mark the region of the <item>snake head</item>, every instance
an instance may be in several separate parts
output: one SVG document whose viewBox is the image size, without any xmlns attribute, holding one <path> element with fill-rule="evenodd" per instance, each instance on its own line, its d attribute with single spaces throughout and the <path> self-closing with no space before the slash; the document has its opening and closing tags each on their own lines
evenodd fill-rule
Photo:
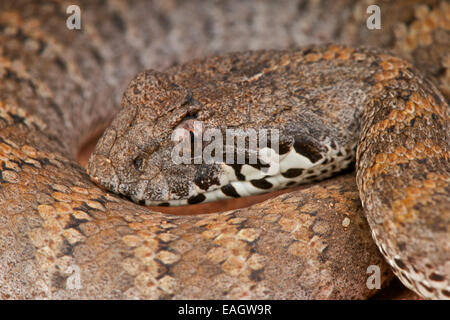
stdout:
<svg viewBox="0 0 450 320">
<path fill-rule="evenodd" d="M 164 73 L 149 71 L 139 74 L 130 84 L 125 92 L 121 110 L 100 139 L 88 164 L 91 179 L 111 191 L 125 196 L 136 202 L 148 205 L 167 203 L 180 205 L 257 194 L 328 176 L 333 172 L 346 167 L 352 160 L 353 152 L 341 151 L 353 148 L 356 135 L 344 133 L 342 128 L 353 127 L 355 107 L 340 95 L 352 96 L 345 90 L 335 90 L 340 75 L 327 68 L 325 74 L 314 75 L 308 66 L 293 70 L 286 62 L 295 58 L 287 52 L 260 52 L 242 54 L 238 53 L 192 61 L 183 65 L 171 68 Z M 343 85 L 358 91 L 365 83 L 357 80 Z M 334 85 L 320 86 L 314 79 L 323 79 Z M 181 159 L 176 155 L 181 153 L 190 157 Z M 196 140 L 202 142 L 198 153 Z M 213 160 L 209 156 L 209 150 L 214 150 Z M 285 162 L 279 165 L 277 156 Z M 234 138 L 228 139 L 230 130 Z M 195 126 L 197 122 L 201 123 L 200 129 Z M 287 66 L 280 69 L 273 66 Z"/>
<path fill-rule="evenodd" d="M 205 169 L 213 175 L 218 172 L 216 165 L 201 166 L 193 164 L 174 161 L 173 154 L 174 149 L 181 139 L 193 140 L 193 121 L 197 118 L 207 117 L 207 113 L 202 111 L 202 105 L 192 97 L 191 91 L 172 82 L 166 74 L 150 70 L 139 74 L 130 83 L 124 95 L 121 109 L 114 119 L 109 127 L 105 130 L 89 160 L 88 167 L 88 173 L 94 182 L 115 193 L 123 195 L 138 203 L 147 205 L 162 204 L 175 200 L 187 199 L 199 193 L 199 187 L 193 182 L 198 180 L 199 169 L 204 175 Z M 180 128 L 177 140 L 172 139 L 173 131 Z"/>
</svg>

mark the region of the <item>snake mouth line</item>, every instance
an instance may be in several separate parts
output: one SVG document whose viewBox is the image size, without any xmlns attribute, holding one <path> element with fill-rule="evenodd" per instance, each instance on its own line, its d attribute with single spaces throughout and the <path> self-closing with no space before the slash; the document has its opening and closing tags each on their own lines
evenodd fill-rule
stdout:
<svg viewBox="0 0 450 320">
<path fill-rule="evenodd" d="M 149 210 L 176 215 L 195 215 L 213 213 L 238 209 L 248 207 L 254 204 L 262 202 L 280 195 L 286 193 L 296 190 L 300 190 L 307 187 L 308 184 L 305 185 L 284 189 L 262 194 L 244 197 L 245 198 L 230 199 L 226 199 L 213 202 L 203 203 L 172 207 L 152 206 L 146 206 Z M 96 131 L 80 145 L 77 155 L 77 161 L 83 168 L 87 168 L 87 164 L 90 156 L 94 149 L 98 140 L 101 136 L 104 130 L 109 124 L 107 124 Z"/>
</svg>

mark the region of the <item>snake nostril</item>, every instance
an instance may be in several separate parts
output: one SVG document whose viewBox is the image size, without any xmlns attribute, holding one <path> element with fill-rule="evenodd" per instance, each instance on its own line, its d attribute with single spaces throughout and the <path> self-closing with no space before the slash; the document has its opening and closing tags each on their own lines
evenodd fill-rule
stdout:
<svg viewBox="0 0 450 320">
<path fill-rule="evenodd" d="M 138 156 L 133 160 L 133 164 L 134 168 L 138 171 L 142 171 L 145 165 L 145 160 L 142 156 Z"/>
</svg>

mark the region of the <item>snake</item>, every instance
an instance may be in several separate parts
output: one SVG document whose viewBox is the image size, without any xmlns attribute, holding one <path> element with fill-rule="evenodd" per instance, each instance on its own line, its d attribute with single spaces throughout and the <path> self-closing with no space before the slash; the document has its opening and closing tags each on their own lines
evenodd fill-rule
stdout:
<svg viewBox="0 0 450 320">
<path fill-rule="evenodd" d="M 448 51 L 450 5 L 444 1 L 378 1 L 384 28 L 372 31 L 366 27 L 368 1 L 233 1 L 213 2 L 191 1 L 16 1 L 0 3 L 0 205 L 0 296 L 5 299 L 225 299 L 359 299 L 371 297 L 379 289 L 368 286 L 368 266 L 378 268 L 381 286 L 386 286 L 395 274 L 403 284 L 423 298 L 450 299 L 450 205 Z M 279 130 L 279 148 L 268 145 L 280 158 L 278 169 L 267 175 L 268 162 L 245 163 L 175 164 L 172 160 L 173 134 L 178 128 L 190 140 L 210 128 Z M 310 184 L 244 208 L 202 215 L 170 215 L 147 205 L 189 205 L 226 198 L 234 199 L 306 183 Z M 77 162 L 77 152 L 83 144 L 103 131 L 86 169 Z M 80 7 L 81 28 L 67 28 L 71 3 Z M 200 133 L 194 130 L 196 120 L 205 124 Z M 233 158 L 249 149 L 234 151 Z M 356 157 L 356 175 L 351 169 Z"/>
</svg>

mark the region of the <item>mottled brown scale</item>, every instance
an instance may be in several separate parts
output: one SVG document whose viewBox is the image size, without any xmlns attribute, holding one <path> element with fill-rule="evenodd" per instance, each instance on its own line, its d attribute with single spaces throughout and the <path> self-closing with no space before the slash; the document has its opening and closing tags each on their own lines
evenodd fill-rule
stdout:
<svg viewBox="0 0 450 320">
<path fill-rule="evenodd" d="M 121 110 L 111 125 L 105 132 L 89 163 L 89 173 L 94 180 L 112 191 L 136 200 L 169 201 L 197 196 L 196 187 L 206 191 L 221 188 L 220 182 L 225 173 L 220 165 L 212 164 L 197 165 L 193 160 L 191 165 L 174 163 L 171 152 L 179 141 L 172 141 L 172 132 L 177 129 L 184 129 L 190 140 L 201 139 L 201 133 L 195 133 L 195 121 L 202 122 L 202 130 L 218 129 L 225 134 L 227 128 L 246 130 L 279 129 L 280 140 L 314 163 L 322 159 L 327 149 L 325 145 L 327 139 L 340 148 L 349 150 L 356 144 L 358 133 L 358 119 L 367 100 L 372 98 L 363 93 L 369 91 L 370 83 L 381 69 L 376 62 L 378 58 L 375 51 L 350 49 L 332 47 L 310 47 L 303 50 L 283 51 L 260 51 L 233 53 L 225 56 L 200 59 L 170 69 L 163 73 L 147 71 L 137 76 L 130 84 L 124 96 Z M 345 59 L 329 60 L 319 58 L 330 51 L 345 54 Z M 251 180 L 252 185 L 260 189 L 270 189 L 272 184 L 263 179 Z M 145 159 L 145 163 L 137 168 L 136 159 Z M 210 184 L 200 181 L 199 176 L 209 180 Z M 300 90 L 307 92 L 301 96 L 296 94 Z M 317 56 L 313 62 L 310 57 L 313 53 Z M 196 148 L 192 142 L 192 152 Z M 203 148 L 208 147 L 205 141 Z"/>
<path fill-rule="evenodd" d="M 409 88 L 399 88 L 396 78 L 404 69 L 411 72 L 411 67 L 402 61 L 383 56 L 382 68 L 394 70 L 394 75 L 383 78 L 379 85 L 392 91 L 406 91 L 408 97 L 401 103 L 394 101 L 386 94 L 378 93 L 379 97 L 374 104 L 376 108 L 367 108 L 363 115 L 362 133 L 358 149 L 357 172 L 357 183 L 360 188 L 361 199 L 374 237 L 378 244 L 384 247 L 386 257 L 392 264 L 400 269 L 395 273 L 410 287 L 425 296 L 436 295 L 441 298 L 445 298 L 444 290 L 448 281 L 450 209 L 449 197 L 450 191 L 449 108 L 441 94 L 432 86 L 422 86 L 428 82 L 413 76 L 408 82 Z M 431 283 L 435 271 L 440 281 L 437 288 Z M 414 261 L 414 267 L 408 265 L 411 257 Z M 418 274 L 412 281 L 410 273 Z M 383 145 L 380 141 L 388 142 Z"/>
<path fill-rule="evenodd" d="M 386 256 L 395 272 L 408 287 L 425 297 L 449 298 L 448 217 L 448 100 L 449 96 L 448 59 L 449 7 L 446 1 L 380 1 L 383 29 L 371 31 L 365 27 L 367 1 L 230 1 L 226 3 L 190 1 L 72 1 L 82 8 L 82 30 L 69 30 L 65 27 L 67 3 L 55 0 L 41 1 L 0 1 L 0 295 L 1 299 L 34 298 L 186 298 L 299 298 L 303 299 L 368 298 L 377 291 L 366 287 L 368 265 L 380 266 L 382 287 L 393 277 L 379 250 Z M 285 49 L 317 43 L 340 42 L 352 46 L 367 45 L 388 49 L 411 63 L 376 54 L 378 75 L 367 87 L 367 95 L 378 97 L 361 119 L 363 140 L 359 143 L 358 182 L 361 193 L 356 188 L 354 174 L 348 174 L 313 184 L 246 208 L 200 216 L 175 216 L 156 212 L 111 194 L 93 183 L 76 160 L 76 151 L 82 142 L 112 118 L 119 108 L 119 101 L 127 84 L 136 73 L 146 69 L 163 70 L 196 58 L 236 51 Z M 169 128 L 190 112 L 196 113 L 196 106 L 214 104 L 217 98 L 213 94 L 191 99 L 183 86 L 155 92 L 170 109 L 183 105 L 189 112 L 160 118 Z M 310 51 L 300 59 L 302 65 L 331 63 L 341 67 L 368 58 L 358 50 L 340 46 L 327 46 L 328 50 Z M 292 68 L 289 60 L 275 59 L 273 65 L 244 63 L 252 54 L 242 54 L 242 66 L 231 74 L 252 77 L 261 66 L 269 72 Z M 229 74 L 228 63 L 219 63 L 209 76 Z M 375 246 L 360 203 L 361 197 L 370 225 L 380 247 Z M 81 287 L 71 287 L 70 277 L 75 271 L 80 275 Z M 115 140 L 123 131 L 103 136 L 103 140 Z M 439 88 L 443 96 L 419 74 L 416 68 Z M 308 90 L 298 90 L 297 96 L 307 98 Z M 230 114 L 229 123 L 244 121 Z M 152 122 L 162 115 L 148 114 Z M 152 164 L 158 169 L 158 158 Z"/>
</svg>

